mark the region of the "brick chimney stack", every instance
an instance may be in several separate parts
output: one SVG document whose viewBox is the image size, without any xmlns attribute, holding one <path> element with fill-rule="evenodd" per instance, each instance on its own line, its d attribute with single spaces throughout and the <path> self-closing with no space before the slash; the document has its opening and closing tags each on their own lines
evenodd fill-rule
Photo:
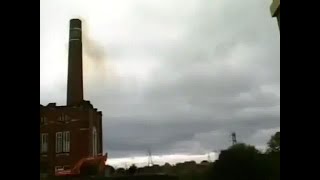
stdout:
<svg viewBox="0 0 320 180">
<path fill-rule="evenodd" d="M 70 22 L 69 46 L 68 65 L 68 72 L 67 93 L 67 105 L 73 105 L 79 103 L 83 101 L 83 66 L 82 57 L 83 53 L 82 44 L 82 25 L 81 20 L 77 19 L 71 19 Z"/>
</svg>

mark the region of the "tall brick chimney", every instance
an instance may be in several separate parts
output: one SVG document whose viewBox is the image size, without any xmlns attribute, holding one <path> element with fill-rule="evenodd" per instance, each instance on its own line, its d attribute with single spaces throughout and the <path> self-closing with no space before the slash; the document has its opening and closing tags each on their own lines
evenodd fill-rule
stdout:
<svg viewBox="0 0 320 180">
<path fill-rule="evenodd" d="M 70 22 L 69 46 L 68 65 L 68 72 L 67 93 L 67 105 L 73 105 L 79 103 L 83 101 L 83 74 L 82 49 L 82 25 L 81 20 L 77 19 L 71 19 Z"/>
</svg>

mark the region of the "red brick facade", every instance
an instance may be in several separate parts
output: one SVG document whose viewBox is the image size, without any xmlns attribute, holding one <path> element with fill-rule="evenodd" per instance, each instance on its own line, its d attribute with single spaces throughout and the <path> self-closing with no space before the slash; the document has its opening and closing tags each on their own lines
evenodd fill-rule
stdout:
<svg viewBox="0 0 320 180">
<path fill-rule="evenodd" d="M 82 62 L 82 24 L 80 19 L 71 19 L 70 23 L 68 69 L 67 100 L 67 106 L 57 106 L 53 102 L 45 106 L 40 105 L 40 163 L 41 171 L 47 172 L 51 175 L 55 173 L 56 168 L 68 169 L 73 167 L 79 160 L 83 158 L 95 156 L 103 153 L 102 137 L 102 113 L 93 107 L 89 101 L 83 101 L 83 85 Z"/>
<path fill-rule="evenodd" d="M 81 158 L 94 156 L 103 153 L 102 124 L 102 113 L 92 106 L 89 101 L 84 101 L 76 106 L 57 106 L 54 104 L 50 104 L 46 106 L 40 105 L 40 161 L 43 169 L 46 166 L 48 174 L 53 174 L 56 167 L 65 167 L 63 168 L 73 167 Z M 60 132 L 68 132 L 67 140 L 63 139 L 69 145 L 63 145 L 63 149 L 68 149 L 60 153 L 61 148 L 59 149 L 57 142 L 62 142 L 57 140 L 58 138 L 56 134 Z M 94 144 L 94 134 L 96 134 L 96 141 Z M 42 138 L 44 133 L 46 135 L 46 139 Z M 46 149 L 41 149 L 43 145 Z"/>
</svg>

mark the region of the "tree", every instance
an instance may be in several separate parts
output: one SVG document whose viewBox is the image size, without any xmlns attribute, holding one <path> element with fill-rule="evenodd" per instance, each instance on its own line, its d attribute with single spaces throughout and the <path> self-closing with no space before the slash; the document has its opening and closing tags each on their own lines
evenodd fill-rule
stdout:
<svg viewBox="0 0 320 180">
<path fill-rule="evenodd" d="M 203 162 L 202 160 L 200 164 L 208 164 L 210 162 L 206 160 L 203 160 Z"/>
<path fill-rule="evenodd" d="M 164 167 L 171 167 L 171 166 L 167 161 L 164 165 Z"/>
<path fill-rule="evenodd" d="M 274 134 L 271 138 L 268 143 L 268 147 L 267 152 L 268 153 L 280 152 L 280 132 L 278 132 Z"/>
<path fill-rule="evenodd" d="M 130 175 L 134 175 L 136 173 L 137 169 L 138 168 L 134 165 L 136 164 L 132 164 L 128 170 L 128 174 Z"/>
<path fill-rule="evenodd" d="M 268 142 L 268 146 L 266 154 L 268 158 L 269 163 L 271 164 L 271 168 L 270 168 L 272 176 L 272 179 L 276 180 L 278 179 L 280 180 L 280 132 L 277 132 L 272 136 Z"/>
<path fill-rule="evenodd" d="M 116 170 L 115 174 L 119 176 L 119 175 L 122 176 L 120 175 L 125 175 L 125 169 L 123 168 L 120 168 L 116 169 Z"/>
<path fill-rule="evenodd" d="M 237 144 L 232 146 L 228 149 L 221 152 L 217 161 L 214 162 L 211 168 L 209 173 L 210 179 L 221 180 L 255 180 L 257 179 L 262 180 L 266 180 L 270 177 L 270 173 L 268 172 L 269 166 L 266 159 L 265 155 L 259 151 L 253 146 L 248 145 L 244 144 Z"/>
</svg>

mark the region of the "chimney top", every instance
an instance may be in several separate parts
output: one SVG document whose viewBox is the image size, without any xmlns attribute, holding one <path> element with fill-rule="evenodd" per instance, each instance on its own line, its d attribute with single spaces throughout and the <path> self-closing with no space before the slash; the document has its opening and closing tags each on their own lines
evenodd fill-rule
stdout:
<svg viewBox="0 0 320 180">
<path fill-rule="evenodd" d="M 70 22 L 70 28 L 81 28 L 82 27 L 81 23 L 82 24 L 81 20 L 79 19 L 71 19 Z"/>
</svg>

